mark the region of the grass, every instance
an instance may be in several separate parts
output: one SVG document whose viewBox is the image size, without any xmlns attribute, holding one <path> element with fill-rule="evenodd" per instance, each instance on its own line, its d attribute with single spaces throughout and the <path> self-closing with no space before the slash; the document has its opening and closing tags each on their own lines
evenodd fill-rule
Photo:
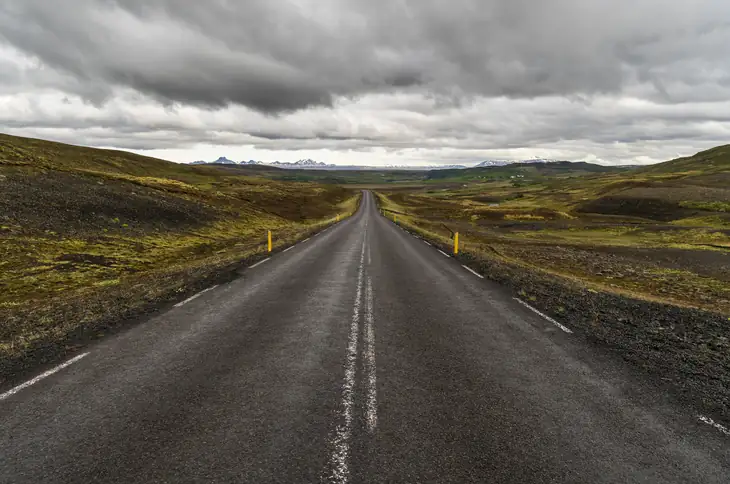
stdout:
<svg viewBox="0 0 730 484">
<path fill-rule="evenodd" d="M 334 222 L 337 216 L 351 215 L 356 209 L 360 193 L 337 186 L 311 183 L 285 183 L 207 166 L 187 166 L 121 152 L 77 147 L 38 140 L 0 135 L 0 322 L 0 380 L 24 366 L 54 358 L 73 346 L 82 334 L 96 334 L 126 318 L 196 290 L 207 281 L 230 274 L 243 260 L 263 256 L 267 231 L 272 229 L 275 248 L 288 244 Z"/>
<path fill-rule="evenodd" d="M 713 202 L 687 201 L 683 201 L 678 204 L 684 208 L 696 209 L 705 211 L 714 212 L 730 212 L 730 203 L 726 202 L 721 202 L 717 201 Z"/>
<path fill-rule="evenodd" d="M 537 178 L 517 185 L 507 180 L 477 181 L 460 185 L 384 188 L 377 189 L 381 207 L 401 213 L 398 221 L 445 245 L 451 245 L 449 229 L 460 233 L 462 248 L 477 258 L 501 260 L 579 283 L 586 287 L 642 299 L 730 314 L 730 215 L 728 211 L 730 196 L 730 150 L 722 148 L 644 169 Z M 713 161 L 704 169 L 708 159 Z"/>
</svg>

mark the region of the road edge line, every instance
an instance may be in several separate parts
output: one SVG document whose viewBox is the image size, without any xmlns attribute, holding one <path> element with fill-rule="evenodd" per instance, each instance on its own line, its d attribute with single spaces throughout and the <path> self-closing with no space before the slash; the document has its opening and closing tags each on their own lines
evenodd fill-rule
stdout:
<svg viewBox="0 0 730 484">
<path fill-rule="evenodd" d="M 530 305 L 524 301 L 516 297 L 512 298 L 517 301 L 521 304 L 535 313 L 541 316 L 565 332 L 571 334 L 574 332 L 554 319 L 535 308 Z"/>
<path fill-rule="evenodd" d="M 478 273 L 474 270 L 467 266 L 462 264 L 463 269 L 464 268 L 481 279 L 484 279 L 484 276 Z"/>
<path fill-rule="evenodd" d="M 69 360 L 51 369 L 44 372 L 32 379 L 15 387 L 0 395 L 0 401 L 4 400 L 26 388 L 31 386 L 36 383 L 75 363 L 90 354 L 90 352 L 86 352 L 72 358 Z"/>
<path fill-rule="evenodd" d="M 272 258 L 270 257 L 267 258 L 262 260 L 250 266 L 249 265 L 249 269 L 255 268 L 256 267 L 270 260 Z"/>
</svg>

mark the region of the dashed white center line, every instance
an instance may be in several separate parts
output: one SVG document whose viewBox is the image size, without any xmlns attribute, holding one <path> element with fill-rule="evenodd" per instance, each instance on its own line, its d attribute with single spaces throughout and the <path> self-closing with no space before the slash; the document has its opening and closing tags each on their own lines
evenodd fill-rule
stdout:
<svg viewBox="0 0 730 484">
<path fill-rule="evenodd" d="M 351 322 L 345 365 L 345 376 L 342 391 L 342 399 L 340 409 L 341 414 L 333 436 L 331 440 L 332 451 L 326 477 L 326 482 L 343 483 L 348 483 L 350 475 L 349 465 L 350 441 L 352 430 L 353 410 L 358 348 L 358 339 L 360 324 L 360 309 L 362 301 L 362 296 L 366 239 L 363 236 L 363 244 L 360 257 L 356 295 Z"/>
<path fill-rule="evenodd" d="M 518 298 L 513 298 L 521 304 L 542 317 L 550 322 L 562 330 L 567 333 L 572 333 L 572 330 L 571 330 L 557 321 L 533 307 L 524 301 Z"/>
<path fill-rule="evenodd" d="M 251 269 L 256 267 L 270 260 L 270 257 L 256 263 L 248 267 Z"/>
<path fill-rule="evenodd" d="M 307 239 L 302 240 L 302 243 L 307 241 L 311 239 L 309 238 L 305 238 Z"/>
<path fill-rule="evenodd" d="M 443 250 L 438 249 L 438 253 L 439 252 L 443 255 L 447 257 L 451 257 L 449 255 L 442 251 Z"/>
<path fill-rule="evenodd" d="M 716 422 L 712 419 L 708 417 L 702 416 L 698 416 L 698 419 L 702 422 L 711 426 L 718 430 L 726 436 L 730 436 L 730 430 L 724 426 Z"/>
<path fill-rule="evenodd" d="M 213 286 L 203 290 L 196 294 L 174 305 L 174 307 L 180 307 L 195 299 L 199 297 L 203 294 L 216 288 L 219 285 L 215 285 Z"/>
<path fill-rule="evenodd" d="M 482 279 L 484 279 L 484 276 L 478 273 L 472 269 L 465 265 L 462 265 L 464 268 L 473 274 Z"/>
<path fill-rule="evenodd" d="M 365 341 L 364 358 L 367 387 L 366 404 L 366 421 L 368 432 L 373 433 L 377 426 L 377 391 L 376 370 L 375 347 L 375 337 L 373 307 L 373 292 L 371 280 L 369 276 L 367 280 L 366 293 L 365 326 Z"/>
<path fill-rule="evenodd" d="M 294 248 L 294 246 L 291 246 L 289 247 L 282 252 L 286 252 Z"/>
<path fill-rule="evenodd" d="M 431 246 L 433 245 L 429 242 L 425 240 L 423 240 L 424 243 L 430 246 Z"/>
<path fill-rule="evenodd" d="M 0 395 L 0 401 L 5 399 L 34 384 L 47 377 L 77 362 L 89 354 L 88 352 L 79 355 L 47 371 L 24 383 L 19 385 Z"/>
</svg>

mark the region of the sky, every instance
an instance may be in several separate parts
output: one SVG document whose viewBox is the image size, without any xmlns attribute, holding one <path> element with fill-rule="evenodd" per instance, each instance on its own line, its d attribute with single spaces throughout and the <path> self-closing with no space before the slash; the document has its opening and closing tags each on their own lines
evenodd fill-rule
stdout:
<svg viewBox="0 0 730 484">
<path fill-rule="evenodd" d="M 0 132 L 99 147 L 113 147 L 182 162 L 225 156 L 234 160 L 290 161 L 305 158 L 336 164 L 400 165 L 471 164 L 484 160 L 543 158 L 616 164 L 649 164 L 695 153 L 730 141 L 730 1 L 717 0 L 56 0 L 3 0 L 0 4 Z"/>
</svg>

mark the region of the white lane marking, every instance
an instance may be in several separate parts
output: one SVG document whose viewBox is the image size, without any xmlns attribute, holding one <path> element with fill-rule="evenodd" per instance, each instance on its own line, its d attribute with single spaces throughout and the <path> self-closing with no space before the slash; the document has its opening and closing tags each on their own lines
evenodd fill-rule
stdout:
<svg viewBox="0 0 730 484">
<path fill-rule="evenodd" d="M 572 330 L 571 330 L 557 321 L 533 307 L 524 301 L 518 298 L 513 298 L 518 302 L 532 311 L 541 316 L 547 320 L 555 325 L 562 330 L 567 333 L 572 333 Z"/>
<path fill-rule="evenodd" d="M 451 257 L 450 256 L 441 250 L 439 249 L 437 249 L 439 253 L 440 252 L 443 255 L 447 257 Z"/>
<path fill-rule="evenodd" d="M 284 250 L 283 252 L 286 252 L 294 248 L 294 246 L 290 246 L 290 247 Z"/>
<path fill-rule="evenodd" d="M 199 297 L 203 294 L 216 288 L 219 285 L 215 285 L 213 286 L 203 290 L 196 294 L 174 305 L 174 307 L 180 307 L 195 299 Z"/>
<path fill-rule="evenodd" d="M 358 338 L 360 322 L 360 310 L 362 298 L 364 263 L 366 240 L 364 236 L 358 272 L 357 286 L 346 356 L 344 381 L 342 391 L 342 399 L 340 407 L 340 417 L 334 435 L 331 440 L 332 448 L 327 478 L 327 482 L 340 483 L 348 483 L 350 474 L 349 465 L 350 441 L 352 430 L 354 395 L 358 346 Z"/>
<path fill-rule="evenodd" d="M 484 279 L 484 276 L 478 273 L 472 269 L 465 265 L 462 265 L 464 268 L 473 274 L 482 279 Z"/>
<path fill-rule="evenodd" d="M 249 265 L 249 269 L 255 268 L 256 267 L 270 260 L 270 257 L 250 266 Z"/>
<path fill-rule="evenodd" d="M 307 239 L 302 240 L 302 243 L 307 241 L 311 239 L 309 238 L 305 238 Z"/>
<path fill-rule="evenodd" d="M 89 354 L 89 352 L 86 352 L 75 357 L 47 371 L 24 383 L 23 383 L 0 395 L 0 401 L 5 399 L 34 384 L 43 379 L 77 362 Z"/>
<path fill-rule="evenodd" d="M 424 243 L 430 246 L 432 245 L 432 244 L 425 240 L 423 240 Z"/>
<path fill-rule="evenodd" d="M 374 325 L 373 304 L 373 296 L 372 283 L 369 276 L 367 280 L 366 293 L 365 326 L 365 341 L 364 362 L 367 384 L 366 407 L 366 420 L 367 428 L 370 433 L 374 432 L 377 426 L 377 393 L 376 370 Z"/>
<path fill-rule="evenodd" d="M 698 416 L 698 419 L 702 422 L 711 426 L 718 430 L 722 433 L 727 436 L 730 436 L 730 430 L 724 426 L 716 422 L 710 418 L 708 417 L 702 416 Z"/>
</svg>

